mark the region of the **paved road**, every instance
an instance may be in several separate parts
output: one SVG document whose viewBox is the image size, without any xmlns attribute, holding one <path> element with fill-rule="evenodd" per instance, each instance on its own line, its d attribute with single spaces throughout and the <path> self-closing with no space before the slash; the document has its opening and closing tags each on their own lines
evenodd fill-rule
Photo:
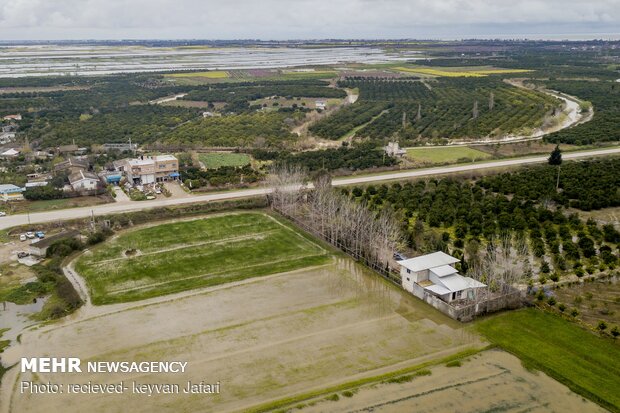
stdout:
<svg viewBox="0 0 620 413">
<path fill-rule="evenodd" d="M 264 195 L 270 192 L 270 188 L 259 188 L 255 189 L 240 190 L 194 196 L 185 198 L 175 198 L 159 200 L 124 203 L 116 203 L 85 207 L 29 214 L 29 219 L 26 214 L 13 215 L 0 218 L 0 230 L 14 226 L 26 224 L 30 221 L 31 224 L 89 217 L 93 212 L 95 216 L 148 209 L 152 208 L 186 204 L 200 202 L 205 202 L 250 197 Z M 547 156 L 535 156 L 531 157 L 470 164 L 403 171 L 378 174 L 347 177 L 334 180 L 333 185 L 338 186 L 359 184 L 391 180 L 396 180 L 486 169 L 506 167 L 528 164 L 547 162 Z M 590 151 L 566 153 L 562 155 L 564 159 L 573 159 L 616 154 L 620 154 L 620 148 L 613 148 Z"/>
</svg>

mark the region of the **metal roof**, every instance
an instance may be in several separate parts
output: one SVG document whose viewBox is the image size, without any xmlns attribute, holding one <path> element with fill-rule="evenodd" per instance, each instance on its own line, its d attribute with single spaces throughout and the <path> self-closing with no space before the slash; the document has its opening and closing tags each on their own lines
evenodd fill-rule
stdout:
<svg viewBox="0 0 620 413">
<path fill-rule="evenodd" d="M 458 274 L 454 274 L 440 278 L 441 284 L 451 292 L 460 291 L 469 288 L 469 284 L 464 278 L 464 277 Z"/>
<path fill-rule="evenodd" d="M 439 295 L 443 295 L 451 293 L 451 291 L 440 285 L 434 284 L 433 285 L 426 287 L 425 288 L 425 289 L 433 292 Z"/>
<path fill-rule="evenodd" d="M 453 264 L 461 261 L 443 252 L 439 251 L 434 253 L 424 255 L 412 258 L 406 260 L 398 261 L 398 264 L 410 270 L 415 272 L 443 266 Z"/>
<path fill-rule="evenodd" d="M 434 267 L 429 270 L 439 277 L 443 277 L 449 275 L 454 274 L 458 272 L 455 268 L 449 265 L 442 265 L 444 266 Z"/>
<path fill-rule="evenodd" d="M 0 193 L 10 193 L 23 192 L 24 190 L 25 189 L 12 184 L 0 184 Z"/>
</svg>

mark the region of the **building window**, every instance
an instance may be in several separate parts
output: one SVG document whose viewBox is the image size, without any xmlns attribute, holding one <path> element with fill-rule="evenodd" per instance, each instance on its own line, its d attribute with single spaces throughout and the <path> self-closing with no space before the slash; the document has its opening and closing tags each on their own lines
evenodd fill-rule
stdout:
<svg viewBox="0 0 620 413">
<path fill-rule="evenodd" d="M 405 279 L 408 281 L 410 281 L 410 278 L 408 277 Z"/>
<path fill-rule="evenodd" d="M 406 270 L 408 274 L 411 274 L 411 271 L 412 270 L 408 269 Z"/>
</svg>

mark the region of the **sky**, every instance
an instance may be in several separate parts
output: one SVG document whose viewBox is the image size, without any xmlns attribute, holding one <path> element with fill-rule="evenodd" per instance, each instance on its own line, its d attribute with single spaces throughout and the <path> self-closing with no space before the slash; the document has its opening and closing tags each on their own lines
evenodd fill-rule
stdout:
<svg viewBox="0 0 620 413">
<path fill-rule="evenodd" d="M 306 0 L 0 0 L 0 40 L 123 39 L 254 39 L 271 40 L 345 38 L 383 39 L 408 38 L 426 39 L 437 38 L 449 39 L 470 38 L 559 38 L 563 39 L 620 38 L 620 0 Z"/>
</svg>

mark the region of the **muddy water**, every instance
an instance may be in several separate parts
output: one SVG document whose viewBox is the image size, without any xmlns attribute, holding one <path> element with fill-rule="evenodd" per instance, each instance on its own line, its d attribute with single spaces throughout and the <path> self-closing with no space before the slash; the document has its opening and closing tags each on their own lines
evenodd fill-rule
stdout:
<svg viewBox="0 0 620 413">
<path fill-rule="evenodd" d="M 357 389 L 352 396 L 340 394 L 338 401 L 327 401 L 324 397 L 306 402 L 306 408 L 294 410 L 303 413 L 336 412 L 373 412 L 390 413 L 413 412 L 419 413 L 446 412 L 474 413 L 483 411 L 510 412 L 573 412 L 578 413 L 605 412 L 604 409 L 572 392 L 566 387 L 542 373 L 527 371 L 517 358 L 501 350 L 489 350 L 470 358 L 459 367 L 447 367 L 442 365 L 431 368 L 431 375 L 416 377 L 406 383 L 382 383 Z"/>
<path fill-rule="evenodd" d="M 7 350 L 7 362 L 12 363 L 25 355 L 31 357 L 42 355 L 79 357 L 83 360 L 121 361 L 180 360 L 188 362 L 188 370 L 182 374 L 105 374 L 85 372 L 79 375 L 39 374 L 39 380 L 63 383 L 136 381 L 150 383 L 221 380 L 223 392 L 216 397 L 172 395 L 155 395 L 149 398 L 126 394 L 116 396 L 88 395 L 79 396 L 23 395 L 14 392 L 14 384 L 32 377 L 11 369 L 2 380 L 1 412 L 16 411 L 81 411 L 85 402 L 93 412 L 123 411 L 214 411 L 244 410 L 268 400 L 382 373 L 450 354 L 470 347 L 483 345 L 477 336 L 466 331 L 460 325 L 348 259 L 336 257 L 332 264 L 272 276 L 260 277 L 242 282 L 137 303 L 81 309 L 66 320 L 25 332 L 19 345 Z"/>
<path fill-rule="evenodd" d="M 35 314 L 41 311 L 47 299 L 48 298 L 38 298 L 32 303 L 24 305 L 18 305 L 11 302 L 4 302 L 0 303 L 0 330 L 7 328 L 9 328 L 9 330 L 3 333 L 0 339 L 13 341 L 16 340 L 18 335 L 22 333 L 26 328 L 35 324 L 29 317 L 30 315 Z"/>
</svg>

